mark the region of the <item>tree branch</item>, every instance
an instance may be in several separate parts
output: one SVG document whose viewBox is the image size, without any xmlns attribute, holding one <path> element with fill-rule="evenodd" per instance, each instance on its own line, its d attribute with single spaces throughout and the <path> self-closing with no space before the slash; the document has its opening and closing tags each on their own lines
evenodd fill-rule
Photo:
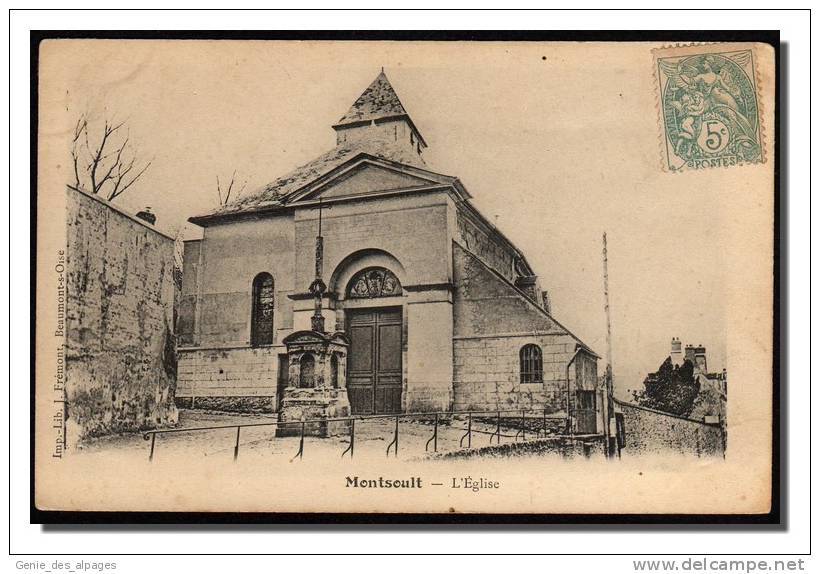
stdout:
<svg viewBox="0 0 820 574">
<path fill-rule="evenodd" d="M 139 173 L 132 178 L 131 181 L 126 184 L 117 192 L 116 189 L 111 194 L 108 199 L 112 200 L 123 193 L 135 183 L 145 172 L 149 168 L 153 161 L 149 161 L 142 169 Z M 123 173 L 123 176 L 129 172 L 133 166 L 133 159 L 131 164 L 127 171 Z M 118 180 L 118 185 L 123 180 Z"/>
<path fill-rule="evenodd" d="M 216 178 L 218 199 L 220 207 L 227 205 L 233 195 L 234 200 L 239 199 L 247 184 L 247 179 L 243 182 L 242 186 L 237 189 L 235 187 L 237 181 L 236 176 L 238 170 L 234 170 L 231 177 L 230 182 L 226 190 L 223 190 L 218 174 Z"/>
<path fill-rule="evenodd" d="M 89 125 L 88 118 L 84 113 L 78 120 L 74 129 L 71 152 L 74 171 L 74 181 L 77 188 L 85 189 L 91 193 L 105 195 L 110 201 L 122 194 L 136 182 L 146 171 L 152 162 L 148 162 L 134 177 L 128 177 L 135 167 L 137 155 L 132 149 L 130 134 L 126 133 L 121 142 L 115 143 L 118 132 L 125 125 L 125 121 L 115 122 L 105 118 L 98 143 L 92 144 L 89 134 Z M 132 156 L 129 161 L 128 156 Z"/>
<path fill-rule="evenodd" d="M 219 205 L 220 207 L 224 205 L 222 198 L 221 188 L 220 183 L 219 177 L 217 174 L 216 179 L 217 189 Z"/>
<path fill-rule="evenodd" d="M 226 194 L 223 205 L 227 204 L 228 202 L 235 182 L 236 170 L 234 170 Z"/>
<path fill-rule="evenodd" d="M 84 115 L 80 115 L 74 129 L 74 133 L 72 141 L 72 147 L 71 151 L 75 181 L 75 188 L 79 189 L 81 185 L 79 171 L 79 158 L 78 141 L 83 133 L 87 130 L 87 121 Z"/>
</svg>

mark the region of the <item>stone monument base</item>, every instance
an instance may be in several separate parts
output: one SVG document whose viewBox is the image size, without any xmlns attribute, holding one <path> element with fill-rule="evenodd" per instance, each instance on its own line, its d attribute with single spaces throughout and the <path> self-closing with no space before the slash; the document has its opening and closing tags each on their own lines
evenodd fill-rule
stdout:
<svg viewBox="0 0 820 574">
<path fill-rule="evenodd" d="M 301 432 L 301 421 L 317 420 L 320 422 L 306 423 L 305 428 L 305 436 L 316 436 L 324 438 L 349 434 L 350 428 L 350 420 L 340 421 L 326 420 L 350 416 L 350 406 L 347 396 L 347 391 L 343 388 L 305 388 L 287 387 L 284 391 L 284 395 L 280 406 L 279 421 L 288 424 L 276 427 L 276 436 L 299 436 Z"/>
</svg>

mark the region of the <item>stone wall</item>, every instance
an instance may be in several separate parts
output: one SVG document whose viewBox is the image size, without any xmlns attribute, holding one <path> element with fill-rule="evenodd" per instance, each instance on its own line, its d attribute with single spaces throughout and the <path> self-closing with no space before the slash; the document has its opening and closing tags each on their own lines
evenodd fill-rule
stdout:
<svg viewBox="0 0 820 574">
<path fill-rule="evenodd" d="M 255 348 L 248 347 L 217 349 L 179 349 L 177 406 L 225 410 L 273 412 L 277 407 L 277 384 L 279 355 L 286 353 L 285 346 L 266 346 Z"/>
<path fill-rule="evenodd" d="M 624 421 L 625 441 L 624 452 L 631 455 L 640 455 L 649 453 L 674 452 L 688 455 L 705 456 L 722 456 L 725 448 L 725 439 L 723 430 L 719 424 L 710 424 L 658 411 L 616 400 L 616 404 L 623 414 Z"/>
<path fill-rule="evenodd" d="M 486 264 L 511 282 L 517 280 L 514 268 L 514 255 L 508 246 L 482 229 L 474 220 L 465 214 L 462 210 L 457 210 L 457 229 L 460 242 L 464 244 L 469 251 L 478 257 Z"/>
<path fill-rule="evenodd" d="M 200 259 L 201 240 L 189 240 L 184 242 L 182 274 L 182 286 L 178 304 L 178 314 L 176 326 L 177 344 L 182 345 L 192 345 L 196 343 L 196 321 L 199 259 Z"/>
<path fill-rule="evenodd" d="M 453 242 L 455 292 L 454 297 L 453 378 L 455 410 L 546 409 L 550 412 L 566 411 L 566 367 L 580 342 L 512 285 L 473 254 Z M 543 366 L 543 382 L 521 384 L 519 350 L 526 344 L 537 344 L 541 350 Z M 571 388 L 595 388 L 597 380 L 596 360 L 592 354 L 582 353 L 576 360 L 576 367 L 570 370 Z"/>
<path fill-rule="evenodd" d="M 449 292 L 429 291 L 409 294 L 410 303 L 406 305 L 408 330 L 407 335 L 407 364 L 403 406 L 405 412 L 449 411 L 453 404 L 453 345 L 452 334 L 453 306 Z"/>
<path fill-rule="evenodd" d="M 555 343 L 556 338 L 549 336 L 519 336 L 465 339 L 454 340 L 454 405 L 456 410 L 537 409 L 547 407 L 549 412 L 564 410 L 565 396 L 565 363 L 560 362 L 565 355 L 565 343 Z M 519 367 L 519 349 L 527 343 L 535 343 L 547 351 L 557 351 L 544 355 L 544 382 L 520 384 Z"/>
<path fill-rule="evenodd" d="M 530 440 L 485 446 L 480 446 L 476 448 L 462 449 L 440 453 L 427 454 L 425 458 L 434 460 L 447 459 L 476 459 L 525 457 L 559 455 L 566 458 L 595 457 L 605 457 L 605 443 L 602 436 L 593 439 L 581 440 L 559 440 L 551 438 Z"/>
<path fill-rule="evenodd" d="M 203 347 L 241 346 L 250 344 L 251 326 L 251 301 L 253 280 L 259 273 L 266 272 L 273 276 L 275 293 L 274 312 L 274 342 L 278 342 L 292 331 L 292 305 L 287 295 L 293 292 L 294 252 L 293 217 L 287 214 L 261 219 L 249 219 L 205 228 L 202 241 L 185 243 L 183 274 L 183 295 L 179 321 L 181 345 Z"/>
<path fill-rule="evenodd" d="M 202 240 L 185 242 L 182 295 L 178 323 L 180 366 L 178 404 L 202 406 L 232 408 L 247 401 L 238 397 L 267 397 L 268 403 L 276 405 L 278 354 L 286 353 L 281 341 L 295 330 L 308 328 L 313 311 L 313 300 L 301 298 L 315 276 L 315 238 L 318 228 L 318 210 L 313 205 L 290 212 L 205 227 Z M 405 409 L 446 409 L 450 406 L 452 383 L 452 325 L 450 308 L 447 206 L 446 196 L 442 193 L 354 202 L 325 207 L 322 225 L 324 240 L 324 275 L 332 295 L 324 301 L 327 328 L 345 329 L 345 310 L 358 304 L 402 306 L 403 315 L 402 360 Z M 385 266 L 399 276 L 405 293 L 395 301 L 380 299 L 369 302 L 345 301 L 345 289 L 351 275 L 365 266 Z M 274 346 L 255 348 L 250 347 L 251 298 L 253 277 L 264 270 L 274 277 Z M 408 353 L 408 339 L 417 338 L 418 352 Z"/>
<path fill-rule="evenodd" d="M 70 188 L 67 192 L 67 254 L 66 359 L 67 442 L 70 447 L 87 438 L 112 433 L 151 428 L 176 422 L 177 413 L 174 403 L 177 364 L 174 351 L 173 328 L 174 284 L 174 239 L 98 197 Z"/>
<path fill-rule="evenodd" d="M 333 273 L 352 255 L 365 249 L 387 252 L 401 264 L 406 273 L 402 286 L 442 283 L 449 281 L 449 240 L 447 236 L 447 198 L 443 193 L 373 199 L 366 201 L 335 204 L 323 214 L 322 232 L 324 239 L 324 269 L 330 289 L 344 290 L 346 285 L 333 285 Z M 315 238 L 318 228 L 318 209 L 305 207 L 295 213 L 295 290 L 304 293 L 314 276 Z"/>
</svg>

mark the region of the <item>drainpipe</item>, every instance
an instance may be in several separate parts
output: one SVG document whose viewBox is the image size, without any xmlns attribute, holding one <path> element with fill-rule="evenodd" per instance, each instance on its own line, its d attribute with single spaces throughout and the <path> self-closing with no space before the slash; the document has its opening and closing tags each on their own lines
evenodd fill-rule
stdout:
<svg viewBox="0 0 820 574">
<path fill-rule="evenodd" d="M 570 408 L 571 402 L 571 390 L 570 369 L 577 357 L 583 349 L 580 345 L 576 345 L 575 352 L 569 361 L 566 366 L 566 371 L 567 387 L 566 391 L 567 395 L 567 406 L 566 429 L 567 435 L 571 434 L 571 412 Z"/>
</svg>

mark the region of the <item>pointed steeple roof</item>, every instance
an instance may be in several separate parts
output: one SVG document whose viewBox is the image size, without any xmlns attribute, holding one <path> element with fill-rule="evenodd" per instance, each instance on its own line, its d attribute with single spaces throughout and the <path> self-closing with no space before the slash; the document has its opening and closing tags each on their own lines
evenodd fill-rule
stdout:
<svg viewBox="0 0 820 574">
<path fill-rule="evenodd" d="M 407 115 L 406 111 L 383 70 L 354 103 L 345 115 L 339 121 L 336 125 L 342 125 L 381 118 Z"/>
<path fill-rule="evenodd" d="M 378 124 L 380 120 L 403 119 L 411 126 L 422 142 L 426 146 L 423 138 L 413 123 L 382 68 L 381 72 L 362 94 L 358 98 L 349 109 L 333 127 L 337 131 L 353 125 L 359 125 L 375 121 Z"/>
</svg>

